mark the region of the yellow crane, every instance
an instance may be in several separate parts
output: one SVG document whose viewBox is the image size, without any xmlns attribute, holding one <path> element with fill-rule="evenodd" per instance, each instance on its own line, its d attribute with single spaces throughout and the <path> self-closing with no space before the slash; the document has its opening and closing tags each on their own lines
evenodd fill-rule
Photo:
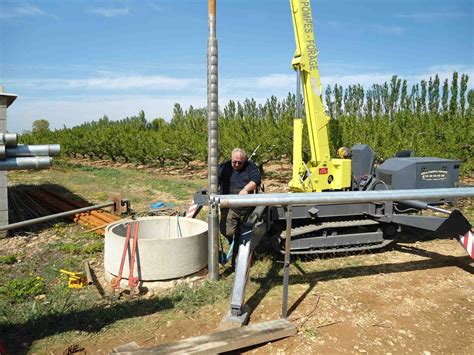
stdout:
<svg viewBox="0 0 474 355">
<path fill-rule="evenodd" d="M 294 192 L 319 192 L 327 190 L 342 190 L 351 188 L 351 160 L 344 157 L 345 150 L 341 150 L 341 158 L 331 158 L 328 139 L 328 127 L 329 118 L 325 112 L 322 99 L 322 89 L 318 64 L 318 53 L 315 40 L 313 20 L 310 1 L 296 0 L 290 0 L 296 45 L 296 50 L 291 64 L 297 73 L 297 105 L 296 116 L 293 122 L 293 167 L 292 178 L 288 185 Z M 307 126 L 311 156 L 309 161 L 303 162 L 303 128 L 305 119 Z M 305 109 L 305 117 L 303 118 L 301 107 L 301 85 L 303 90 Z"/>
</svg>

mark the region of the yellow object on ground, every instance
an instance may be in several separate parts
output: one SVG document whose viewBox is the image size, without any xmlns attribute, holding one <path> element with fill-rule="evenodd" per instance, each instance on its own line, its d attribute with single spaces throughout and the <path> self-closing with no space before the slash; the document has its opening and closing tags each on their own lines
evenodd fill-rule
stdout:
<svg viewBox="0 0 474 355">
<path fill-rule="evenodd" d="M 58 270 L 64 274 L 68 275 L 68 287 L 71 288 L 81 288 L 87 285 L 87 282 L 86 277 L 83 273 L 73 272 L 62 269 Z"/>
</svg>

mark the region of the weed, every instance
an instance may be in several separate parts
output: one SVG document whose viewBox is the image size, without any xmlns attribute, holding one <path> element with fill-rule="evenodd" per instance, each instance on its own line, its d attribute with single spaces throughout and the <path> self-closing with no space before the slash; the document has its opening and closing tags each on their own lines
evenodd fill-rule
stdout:
<svg viewBox="0 0 474 355">
<path fill-rule="evenodd" d="M 68 254 L 73 255 L 86 255 L 99 253 L 103 251 L 104 245 L 103 241 L 99 240 L 86 245 L 85 246 L 78 242 L 71 242 L 59 244 L 56 244 L 56 249 Z"/>
<path fill-rule="evenodd" d="M 312 328 L 305 328 L 304 330 L 304 334 L 309 337 L 313 337 L 317 336 L 317 331 Z"/>
<path fill-rule="evenodd" d="M 104 244 L 103 241 L 96 241 L 98 242 L 94 242 L 85 246 L 82 251 L 83 254 L 94 254 L 102 252 L 104 248 Z"/>
<path fill-rule="evenodd" d="M 70 242 L 72 243 L 68 243 L 60 244 L 58 248 L 59 250 L 64 252 L 68 254 L 74 255 L 78 255 L 82 253 L 83 249 L 83 247 L 77 243 L 76 243 Z"/>
<path fill-rule="evenodd" d="M 0 264 L 10 265 L 14 264 L 19 261 L 18 260 L 15 254 L 7 254 L 9 255 L 1 256 L 0 257 Z"/>
<path fill-rule="evenodd" d="M 36 276 L 29 276 L 27 277 L 14 279 L 6 282 L 4 286 L 0 287 L 0 294 L 8 298 L 11 302 L 15 303 L 30 299 L 37 295 L 45 293 L 46 287 L 43 278 Z"/>
</svg>

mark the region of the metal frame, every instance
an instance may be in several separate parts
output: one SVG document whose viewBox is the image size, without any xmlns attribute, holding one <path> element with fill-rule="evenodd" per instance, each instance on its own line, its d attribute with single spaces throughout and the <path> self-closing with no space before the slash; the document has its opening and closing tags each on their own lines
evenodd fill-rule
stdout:
<svg viewBox="0 0 474 355">
<path fill-rule="evenodd" d="M 283 208 L 285 212 L 286 227 L 285 234 L 284 265 L 282 311 L 281 318 L 286 318 L 288 314 L 288 297 L 289 279 L 291 234 L 293 215 L 293 209 L 301 206 L 318 204 L 325 205 L 345 203 L 350 205 L 359 203 L 404 201 L 437 199 L 444 200 L 465 197 L 474 197 L 474 187 L 459 188 L 420 189 L 403 190 L 340 192 L 260 194 L 250 195 L 210 195 L 210 203 L 214 208 L 221 207 L 279 206 Z M 246 258 L 252 257 L 250 252 L 244 256 L 239 253 L 238 260 L 242 270 L 236 270 L 236 278 L 234 282 L 234 290 L 238 295 L 233 294 L 232 299 L 244 300 L 246 277 L 240 277 L 237 281 L 237 273 L 248 275 L 248 269 L 244 269 L 244 265 L 249 269 L 250 262 Z M 234 307 L 232 316 L 238 321 L 239 309 Z M 241 306 L 240 311 L 245 313 L 245 305 Z M 446 213 L 446 210 L 434 208 L 440 212 Z"/>
</svg>

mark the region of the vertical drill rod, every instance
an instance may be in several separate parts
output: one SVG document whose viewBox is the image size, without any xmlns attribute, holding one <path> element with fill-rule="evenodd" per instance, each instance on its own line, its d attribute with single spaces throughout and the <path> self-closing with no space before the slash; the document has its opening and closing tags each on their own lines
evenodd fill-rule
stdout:
<svg viewBox="0 0 474 355">
<path fill-rule="evenodd" d="M 216 33 L 216 0 L 209 0 L 209 28 L 208 51 L 208 147 L 208 184 L 209 194 L 216 194 L 218 189 L 218 159 L 219 155 L 218 150 L 218 51 Z M 209 227 L 208 234 L 208 276 L 209 280 L 218 280 L 218 239 L 219 235 L 217 206 L 209 205 L 208 223 Z"/>
</svg>

